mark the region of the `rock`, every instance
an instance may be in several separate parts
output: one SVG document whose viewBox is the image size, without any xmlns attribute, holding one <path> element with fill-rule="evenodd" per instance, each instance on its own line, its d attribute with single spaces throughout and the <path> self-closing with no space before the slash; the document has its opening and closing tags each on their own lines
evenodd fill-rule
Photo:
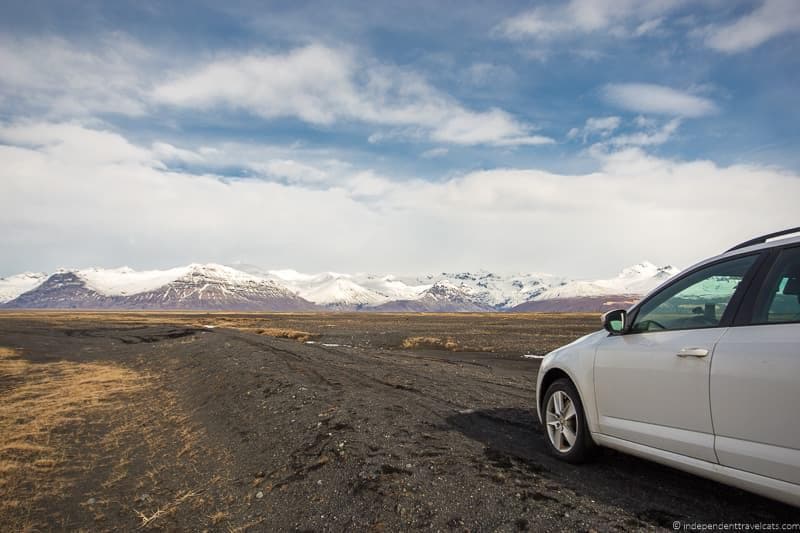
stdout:
<svg viewBox="0 0 800 533">
<path fill-rule="evenodd" d="M 258 491 L 255 496 L 258 499 L 262 499 L 264 495 L 262 491 Z"/>
</svg>

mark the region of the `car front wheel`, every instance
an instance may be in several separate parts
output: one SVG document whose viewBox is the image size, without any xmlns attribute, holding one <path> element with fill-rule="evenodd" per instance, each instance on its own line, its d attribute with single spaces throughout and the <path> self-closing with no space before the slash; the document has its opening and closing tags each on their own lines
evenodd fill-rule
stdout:
<svg viewBox="0 0 800 533">
<path fill-rule="evenodd" d="M 552 453 L 560 459 L 574 463 L 580 463 L 589 458 L 594 450 L 595 445 L 589 434 L 582 404 L 576 389 L 572 382 L 567 379 L 558 379 L 552 383 L 546 392 L 543 400 L 544 410 L 544 425 L 547 443 Z"/>
</svg>

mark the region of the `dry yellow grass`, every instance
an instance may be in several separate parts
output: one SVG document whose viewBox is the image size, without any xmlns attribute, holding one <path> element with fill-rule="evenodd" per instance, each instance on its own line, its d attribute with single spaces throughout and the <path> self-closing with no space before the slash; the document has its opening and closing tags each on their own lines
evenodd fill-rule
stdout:
<svg viewBox="0 0 800 533">
<path fill-rule="evenodd" d="M 264 328 L 256 330 L 256 333 L 279 338 L 285 338 L 299 341 L 300 342 L 304 342 L 310 340 L 315 335 L 309 332 L 290 329 L 278 328 Z"/>
<path fill-rule="evenodd" d="M 212 525 L 216 525 L 223 521 L 228 519 L 230 513 L 223 511 L 218 511 L 208 516 L 209 520 Z"/>
<path fill-rule="evenodd" d="M 134 487 L 137 492 L 155 492 L 160 485 L 161 470 L 177 459 L 191 467 L 196 457 L 207 453 L 198 443 L 203 431 L 190 420 L 173 395 L 162 393 L 158 402 L 140 402 L 141 394 L 153 392 L 153 377 L 114 364 L 62 361 L 30 362 L 11 349 L 0 347 L 0 523 L 9 531 L 36 531 L 50 524 L 44 510 L 55 500 L 74 493 L 78 479 L 100 475 L 96 489 L 102 493 L 111 494 Z M 137 502 L 132 510 L 143 528 L 152 526 L 204 492 L 205 488 L 182 491 L 166 501 Z M 134 456 L 152 466 L 151 470 L 135 479 L 130 476 Z M 91 509 L 97 519 L 102 518 L 101 503 Z M 174 460 L 164 455 L 170 447 L 178 452 Z M 102 428 L 99 434 L 93 433 L 91 427 L 99 422 Z"/>
<path fill-rule="evenodd" d="M 36 500 L 64 492 L 67 483 L 62 471 L 79 469 L 84 466 L 66 460 L 63 449 L 65 436 L 64 428 L 82 423 L 86 414 L 94 410 L 112 411 L 121 408 L 121 396 L 144 387 L 144 377 L 134 372 L 111 364 L 58 361 L 43 363 L 33 363 L 21 358 L 15 350 L 0 347 L 0 376 L 3 376 L 0 391 L 0 470 L 3 474 L 0 484 L 0 521 L 19 529 L 31 527 L 24 517 L 32 511 L 36 503 L 24 488 L 33 485 Z"/>
<path fill-rule="evenodd" d="M 409 337 L 403 340 L 402 347 L 406 349 L 415 349 L 424 348 L 441 349 L 455 351 L 459 349 L 459 344 L 451 338 L 444 338 L 425 336 L 419 336 L 415 337 Z"/>
</svg>

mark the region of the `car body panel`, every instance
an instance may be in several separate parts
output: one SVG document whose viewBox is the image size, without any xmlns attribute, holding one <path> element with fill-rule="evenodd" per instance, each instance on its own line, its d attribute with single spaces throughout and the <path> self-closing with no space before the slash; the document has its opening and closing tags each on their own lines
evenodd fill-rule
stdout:
<svg viewBox="0 0 800 533">
<path fill-rule="evenodd" d="M 796 412 L 800 404 L 800 324 L 788 323 L 745 326 L 730 328 L 718 343 L 711 369 L 710 384 L 710 400 L 716 436 L 716 451 L 721 464 L 794 483 L 800 484 L 800 426 L 797 422 Z"/>
<path fill-rule="evenodd" d="M 723 333 L 725 328 L 709 328 L 696 330 L 662 331 L 608 337 L 597 345 L 594 386 L 600 431 L 602 433 L 700 459 L 716 462 L 709 396 L 709 375 L 714 346 Z M 700 348 L 709 350 L 709 355 L 704 357 L 678 357 L 676 353 L 686 348 Z"/>
<path fill-rule="evenodd" d="M 580 395 L 590 432 L 597 431 L 597 426 L 596 408 L 593 395 L 586 396 L 583 391 L 593 391 L 593 379 L 595 350 L 597 343 L 609 336 L 606 331 L 602 330 L 582 337 L 571 343 L 549 353 L 542 361 L 537 378 L 537 413 L 542 423 L 542 397 L 546 391 L 542 390 L 542 382 L 550 369 L 556 368 L 566 373 L 576 386 Z"/>
</svg>

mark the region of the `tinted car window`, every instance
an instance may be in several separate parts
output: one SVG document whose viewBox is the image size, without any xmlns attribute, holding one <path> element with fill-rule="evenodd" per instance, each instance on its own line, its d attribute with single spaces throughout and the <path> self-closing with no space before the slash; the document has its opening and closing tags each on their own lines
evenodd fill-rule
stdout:
<svg viewBox="0 0 800 533">
<path fill-rule="evenodd" d="M 781 251 L 760 289 L 756 300 L 753 318 L 753 323 L 783 323 L 800 321 L 800 248 L 792 248 Z"/>
<path fill-rule="evenodd" d="M 756 260 L 756 254 L 718 263 L 699 270 L 679 280 L 665 288 L 642 304 L 632 327 L 631 332 L 638 332 L 717 327 L 727 307 L 739 284 Z"/>
</svg>

